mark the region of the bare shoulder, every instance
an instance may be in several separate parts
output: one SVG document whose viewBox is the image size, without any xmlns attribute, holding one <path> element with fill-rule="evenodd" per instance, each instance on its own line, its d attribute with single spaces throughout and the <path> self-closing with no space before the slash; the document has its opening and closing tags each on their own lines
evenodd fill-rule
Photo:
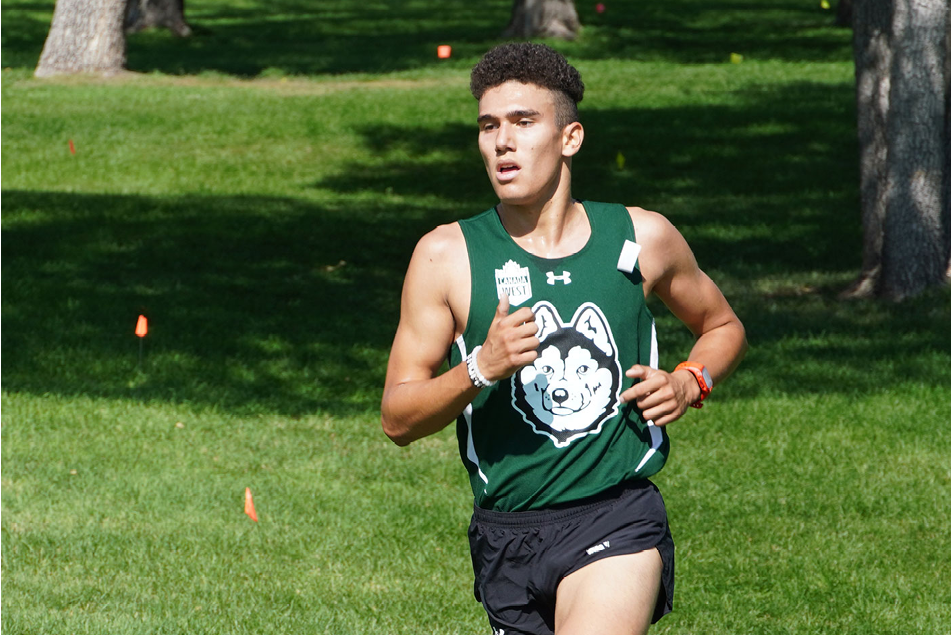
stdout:
<svg viewBox="0 0 951 635">
<path fill-rule="evenodd" d="M 645 291 L 650 291 L 661 280 L 669 276 L 673 271 L 684 268 L 695 269 L 697 265 L 692 252 L 680 232 L 664 215 L 638 207 L 627 207 L 634 225 L 637 242 L 643 247 L 639 259 L 639 267 L 645 280 Z"/>
<path fill-rule="evenodd" d="M 426 234 L 418 241 L 413 256 L 414 260 L 419 258 L 436 263 L 445 263 L 459 257 L 460 248 L 465 246 L 465 240 L 458 222 L 448 224 L 438 226 Z"/>
<path fill-rule="evenodd" d="M 448 309 L 457 328 L 465 323 L 469 300 L 468 296 L 470 272 L 465 239 L 458 222 L 437 226 L 419 240 L 414 251 L 404 283 L 403 314 L 440 304 Z"/>
<path fill-rule="evenodd" d="M 656 243 L 663 243 L 680 238 L 682 240 L 680 233 L 676 228 L 664 215 L 638 207 L 627 207 L 636 231 L 637 241 L 643 247 L 652 246 Z"/>
<path fill-rule="evenodd" d="M 460 226 L 457 222 L 436 227 L 419 240 L 414 251 L 407 276 L 407 282 L 420 279 L 434 291 L 440 291 L 447 294 L 452 287 L 462 282 L 460 276 L 468 277 L 468 258 L 465 240 Z"/>
</svg>

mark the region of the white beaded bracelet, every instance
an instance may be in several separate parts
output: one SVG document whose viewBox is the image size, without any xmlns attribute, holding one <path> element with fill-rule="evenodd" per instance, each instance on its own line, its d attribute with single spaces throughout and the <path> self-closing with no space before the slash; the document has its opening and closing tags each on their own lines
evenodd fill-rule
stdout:
<svg viewBox="0 0 951 635">
<path fill-rule="evenodd" d="M 468 356 L 466 360 L 469 377 L 475 387 L 484 388 L 494 385 L 497 381 L 490 381 L 482 374 L 478 366 L 477 359 L 477 355 L 482 347 L 481 345 L 475 347 Z"/>
</svg>

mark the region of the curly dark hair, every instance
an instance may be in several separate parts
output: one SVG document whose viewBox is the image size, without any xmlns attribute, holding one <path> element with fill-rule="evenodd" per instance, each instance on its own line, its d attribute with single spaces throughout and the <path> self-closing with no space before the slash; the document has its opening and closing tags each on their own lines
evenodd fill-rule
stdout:
<svg viewBox="0 0 951 635">
<path fill-rule="evenodd" d="M 472 70 L 470 82 L 471 93 L 478 100 L 488 90 L 511 80 L 532 84 L 551 90 L 555 95 L 557 126 L 562 127 L 578 120 L 577 103 L 583 100 L 584 86 L 580 74 L 561 54 L 546 45 L 526 42 L 501 44 L 488 51 Z"/>
</svg>

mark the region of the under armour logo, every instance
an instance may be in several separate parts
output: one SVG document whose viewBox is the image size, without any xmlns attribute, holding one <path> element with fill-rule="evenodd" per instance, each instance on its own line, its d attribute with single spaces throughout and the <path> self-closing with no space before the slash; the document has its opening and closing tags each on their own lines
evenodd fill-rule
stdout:
<svg viewBox="0 0 951 635">
<path fill-rule="evenodd" d="M 547 271 L 547 281 L 549 285 L 554 285 L 556 281 L 561 281 L 566 285 L 571 283 L 571 274 L 567 271 L 563 271 L 562 275 L 556 276 L 553 271 Z"/>
</svg>

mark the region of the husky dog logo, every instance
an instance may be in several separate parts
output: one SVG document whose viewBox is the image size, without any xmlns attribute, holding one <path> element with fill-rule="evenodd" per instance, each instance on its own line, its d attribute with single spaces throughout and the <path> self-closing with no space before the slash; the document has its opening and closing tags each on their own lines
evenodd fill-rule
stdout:
<svg viewBox="0 0 951 635">
<path fill-rule="evenodd" d="M 533 306 L 540 341 L 537 358 L 534 363 L 523 368 L 512 377 L 512 404 L 536 433 L 550 437 L 556 447 L 566 447 L 574 440 L 586 435 L 600 433 L 602 422 L 618 412 L 621 372 L 615 341 L 607 320 L 596 305 L 587 302 L 578 309 L 569 324 L 563 322 L 554 306 L 544 300 Z"/>
</svg>

